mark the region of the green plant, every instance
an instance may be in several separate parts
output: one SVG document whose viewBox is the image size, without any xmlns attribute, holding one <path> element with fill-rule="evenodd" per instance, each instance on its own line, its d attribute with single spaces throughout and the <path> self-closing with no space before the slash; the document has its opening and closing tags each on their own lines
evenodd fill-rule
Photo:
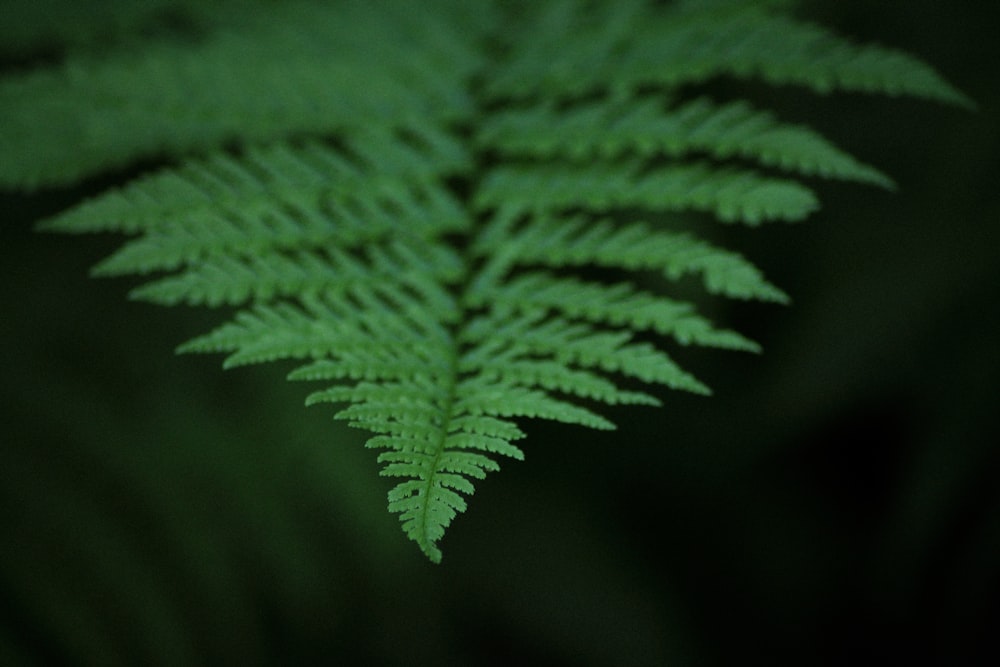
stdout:
<svg viewBox="0 0 1000 667">
<path fill-rule="evenodd" d="M 962 105 L 970 103 L 924 64 L 904 54 L 875 46 L 858 46 L 779 11 L 782 4 L 727 0 L 508 3 L 447 1 L 345 2 L 258 3 L 257 10 L 229 17 L 192 13 L 189 40 L 167 35 L 105 49 L 75 49 L 63 64 L 8 77 L 0 85 L 0 186 L 25 189 L 65 185 L 152 159 L 170 163 L 45 221 L 42 229 L 73 233 L 118 231 L 135 237 L 93 271 L 97 275 L 159 274 L 131 292 L 132 297 L 168 305 L 243 306 L 228 323 L 181 346 L 181 352 L 227 352 L 226 368 L 285 359 L 302 360 L 289 379 L 333 383 L 309 396 L 307 403 L 349 403 L 335 416 L 370 432 L 385 475 L 402 479 L 389 493 L 389 509 L 400 514 L 404 530 L 434 562 L 442 557 L 437 543 L 480 477 L 498 468 L 497 456 L 522 459 L 520 418 L 540 418 L 601 429 L 613 428 L 595 404 L 659 404 L 638 382 L 706 394 L 710 391 L 650 340 L 756 352 L 758 345 L 737 332 L 718 328 L 683 297 L 687 275 L 698 276 L 708 294 L 781 303 L 788 300 L 750 261 L 693 233 L 706 217 L 748 225 L 805 219 L 819 204 L 804 179 L 823 176 L 892 188 L 890 178 L 838 149 L 809 127 L 787 123 L 741 99 L 717 103 L 705 91 L 718 77 L 803 86 L 821 94 L 839 90 L 911 95 Z"/>
</svg>

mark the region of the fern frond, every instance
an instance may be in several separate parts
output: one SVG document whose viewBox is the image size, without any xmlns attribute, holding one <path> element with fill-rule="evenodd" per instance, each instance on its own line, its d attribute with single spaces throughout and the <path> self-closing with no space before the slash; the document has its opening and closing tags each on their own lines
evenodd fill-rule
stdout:
<svg viewBox="0 0 1000 667">
<path fill-rule="evenodd" d="M 608 219 L 595 221 L 578 216 L 573 218 L 533 218 L 519 230 L 505 224 L 495 225 L 480 235 L 475 251 L 483 257 L 496 257 L 516 246 L 516 260 L 527 265 L 544 263 L 555 268 L 566 266 L 582 267 L 597 266 L 633 271 L 661 271 L 667 279 L 675 280 L 691 272 L 700 272 L 706 292 L 730 297 L 787 303 L 788 295 L 765 279 L 759 269 L 738 254 L 711 245 L 687 233 L 659 231 L 644 223 L 617 225 Z"/>
<path fill-rule="evenodd" d="M 563 165 L 539 165 L 497 168 L 485 180 L 474 203 L 480 208 L 504 206 L 539 213 L 584 207 L 597 212 L 607 212 L 615 209 L 638 208 L 665 211 L 692 210 L 713 213 L 724 222 L 740 221 L 753 225 L 772 220 L 799 221 L 817 209 L 819 203 L 812 191 L 798 182 L 764 177 L 747 170 L 715 167 L 706 163 L 658 168 L 644 174 L 639 164 L 598 164 L 585 166 Z"/>
<path fill-rule="evenodd" d="M 652 384 L 661 384 L 673 389 L 682 389 L 701 394 L 710 394 L 707 387 L 682 369 L 665 353 L 649 344 L 632 342 L 633 333 L 596 328 L 591 325 L 537 312 L 512 316 L 505 313 L 494 313 L 474 319 L 462 333 L 461 342 L 472 347 L 463 357 L 465 369 L 487 368 L 493 359 L 548 358 L 565 366 L 599 370 L 606 373 L 616 373 Z"/>
<path fill-rule="evenodd" d="M 611 159 L 624 155 L 681 157 L 702 152 L 721 160 L 738 157 L 754 160 L 761 165 L 811 175 L 864 182 L 891 188 L 893 181 L 876 169 L 862 163 L 834 146 L 816 132 L 806 127 L 781 123 L 769 112 L 756 110 L 743 100 L 719 105 L 704 97 L 671 107 L 663 100 L 654 98 L 645 100 L 613 99 L 582 105 L 567 111 L 551 106 L 511 110 L 496 114 L 481 127 L 478 139 L 481 145 L 512 157 L 560 158 L 583 162 L 594 158 Z"/>
<path fill-rule="evenodd" d="M 541 309 L 556 311 L 567 317 L 638 331 L 652 330 L 661 335 L 674 337 L 681 344 L 693 343 L 723 348 L 757 351 L 756 345 L 735 332 L 717 330 L 707 321 L 694 313 L 691 304 L 673 301 L 639 291 L 625 283 L 610 285 L 560 278 L 544 273 L 525 273 L 487 292 L 469 294 L 469 303 L 475 308 L 490 302 L 498 309 L 531 312 Z"/>
<path fill-rule="evenodd" d="M 378 12 L 360 2 L 323 3 L 295 2 L 277 4 L 257 19 L 246 19 L 240 31 L 218 31 L 201 44 L 165 43 L 151 46 L 138 56 L 70 61 L 58 69 L 33 72 L 0 82 L 0 151 L 6 158 L 0 165 L 0 186 L 28 188 L 69 183 L 98 172 L 122 167 L 138 159 L 199 153 L 228 142 L 253 143 L 383 125 L 393 129 L 462 116 L 471 111 L 472 101 L 462 88 L 447 83 L 466 76 L 477 61 L 475 52 L 466 52 L 460 39 L 435 42 L 422 33 L 445 29 L 428 25 L 421 34 L 405 28 L 412 22 L 404 3 L 388 3 Z M 430 11 L 424 22 L 434 24 L 436 12 Z"/>
<path fill-rule="evenodd" d="M 710 390 L 651 341 L 757 352 L 758 344 L 699 315 L 696 306 L 643 281 L 652 272 L 671 282 L 697 275 L 708 294 L 783 303 L 789 298 L 743 256 L 671 227 L 680 214 L 694 225 L 706 218 L 749 225 L 805 219 L 819 204 L 803 177 L 821 176 L 891 187 L 888 177 L 839 149 L 814 131 L 742 101 L 710 101 L 695 86 L 718 75 L 804 85 L 815 91 L 861 90 L 967 102 L 926 65 L 881 47 L 861 47 L 751 2 L 552 1 L 543 3 L 347 2 L 286 2 L 187 44 L 158 43 L 136 57 L 84 57 L 0 82 L 0 184 L 30 187 L 66 183 L 146 158 L 168 157 L 171 165 L 79 205 L 42 226 L 62 233 L 121 232 L 133 237 L 94 270 L 95 275 L 143 275 L 131 296 L 156 303 L 238 307 L 231 320 L 179 347 L 179 351 L 226 353 L 225 367 L 294 359 L 289 379 L 323 383 L 306 403 L 341 405 L 335 417 L 368 432 L 384 475 L 394 481 L 387 500 L 406 533 L 432 561 L 442 558 L 438 543 L 479 480 L 499 469 L 498 457 L 523 460 L 521 419 L 545 419 L 599 430 L 615 427 L 600 411 L 602 405 L 659 405 L 655 385 L 707 395 Z M 611 281 L 588 274 L 594 266 L 623 275 Z"/>
<path fill-rule="evenodd" d="M 619 91 L 623 95 L 645 86 L 655 85 L 669 89 L 701 83 L 716 77 L 759 78 L 771 84 L 803 85 L 822 95 L 838 90 L 913 96 L 969 107 L 975 104 L 920 60 L 901 52 L 874 45 L 859 46 L 822 28 L 774 13 L 756 3 L 681 3 L 661 12 L 623 11 L 610 3 L 588 10 L 573 2 L 560 2 L 556 11 L 524 27 L 516 40 L 516 57 L 487 87 L 488 94 L 496 98 L 565 97 L 579 98 L 600 91 Z"/>
</svg>

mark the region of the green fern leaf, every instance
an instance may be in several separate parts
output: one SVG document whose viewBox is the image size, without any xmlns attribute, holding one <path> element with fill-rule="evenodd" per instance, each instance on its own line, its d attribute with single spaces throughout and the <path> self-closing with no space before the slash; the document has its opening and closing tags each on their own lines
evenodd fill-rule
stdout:
<svg viewBox="0 0 1000 667">
<path fill-rule="evenodd" d="M 925 64 L 906 54 L 874 45 L 858 46 L 822 28 L 774 13 L 759 2 L 681 2 L 672 11 L 648 12 L 644 2 L 598 3 L 583 12 L 577 2 L 546 2 L 536 20 L 523 27 L 515 41 L 515 55 L 486 89 L 492 98 L 578 98 L 604 90 L 627 96 L 644 86 L 657 85 L 670 90 L 724 76 L 760 78 L 769 83 L 801 85 L 823 94 L 839 90 L 914 96 L 970 107 L 975 105 Z"/>
<path fill-rule="evenodd" d="M 305 402 L 341 406 L 335 417 L 368 432 L 384 476 L 392 479 L 387 508 L 398 514 L 404 531 L 432 561 L 441 560 L 439 542 L 480 479 L 500 468 L 499 457 L 523 460 L 521 420 L 546 419 L 584 428 L 613 429 L 601 405 L 659 405 L 658 386 L 708 395 L 708 387 L 673 361 L 667 348 L 677 344 L 756 352 L 760 346 L 737 332 L 718 327 L 670 289 L 682 276 L 695 275 L 710 295 L 784 303 L 788 297 L 743 256 L 708 242 L 690 230 L 708 219 L 748 225 L 805 219 L 819 205 L 806 179 L 817 176 L 892 187 L 890 178 L 834 146 L 815 131 L 739 100 L 712 102 L 696 86 L 718 76 L 796 84 L 824 93 L 837 89 L 913 95 L 962 105 L 969 102 L 922 62 L 894 51 L 852 43 L 772 10 L 780 2 L 486 2 L 368 3 L 288 3 L 211 32 L 195 44 L 157 43 L 142 51 L 83 57 L 0 81 L 0 184 L 25 188 L 65 184 L 151 158 L 168 158 L 171 165 L 80 204 L 41 226 L 72 233 L 121 232 L 133 237 L 93 270 L 97 276 L 146 275 L 131 297 L 156 303 L 238 307 L 231 320 L 179 347 L 182 352 L 226 353 L 225 367 L 294 359 L 289 379 L 323 384 Z M 610 269 L 622 278 L 596 278 L 591 268 Z"/>
<path fill-rule="evenodd" d="M 750 171 L 729 168 L 723 169 L 707 164 L 689 164 L 667 167 L 643 174 L 641 165 L 606 163 L 580 167 L 568 165 L 521 166 L 495 169 L 484 182 L 474 203 L 480 208 L 492 208 L 502 204 L 536 214 L 571 209 L 577 206 L 600 212 L 629 208 L 669 211 L 691 210 L 714 213 L 723 221 L 756 224 L 770 220 L 798 221 L 805 218 L 819 206 L 811 190 L 796 182 L 762 177 Z"/>
<path fill-rule="evenodd" d="M 617 225 L 611 220 L 592 220 L 585 218 L 546 218 L 538 217 L 518 230 L 507 224 L 497 224 L 480 235 L 475 251 L 483 257 L 502 257 L 506 253 L 529 265 L 543 262 L 552 267 L 574 266 L 578 267 L 595 266 L 632 271 L 661 271 L 666 278 L 675 280 L 690 272 L 700 272 L 706 291 L 736 298 L 788 303 L 788 295 L 768 282 L 757 268 L 737 254 L 714 246 L 686 233 L 655 230 L 645 223 Z"/>
<path fill-rule="evenodd" d="M 892 181 L 887 176 L 838 149 L 809 128 L 781 123 L 769 112 L 756 110 L 742 100 L 718 106 L 704 97 L 670 108 L 665 101 L 654 98 L 649 100 L 619 99 L 604 100 L 567 111 L 552 106 L 512 110 L 495 115 L 480 129 L 479 144 L 511 157 L 555 158 L 582 161 L 633 154 L 649 157 L 659 155 L 675 157 L 704 153 L 721 160 L 738 157 L 754 160 L 763 166 L 798 172 L 802 175 L 844 179 L 892 187 Z"/>
<path fill-rule="evenodd" d="M 0 166 L 0 185 L 28 188 L 73 182 L 89 174 L 122 167 L 137 159 L 209 151 L 228 142 L 267 142 L 297 135 L 319 135 L 379 124 L 395 127 L 421 126 L 433 119 L 458 118 L 471 112 L 472 100 L 462 87 L 446 85 L 453 76 L 464 77 L 478 62 L 474 52 L 461 52 L 462 40 L 433 40 L 438 15 L 431 6 L 419 30 L 406 30 L 412 19 L 402 6 L 394 8 L 395 19 L 382 23 L 364 3 L 344 2 L 332 7 L 319 2 L 280 3 L 267 12 L 247 12 L 237 30 L 219 30 L 200 44 L 164 43 L 149 46 L 141 54 L 107 59 L 77 58 L 60 67 L 9 78 L 0 85 L 0 152 L 7 158 Z"/>
</svg>

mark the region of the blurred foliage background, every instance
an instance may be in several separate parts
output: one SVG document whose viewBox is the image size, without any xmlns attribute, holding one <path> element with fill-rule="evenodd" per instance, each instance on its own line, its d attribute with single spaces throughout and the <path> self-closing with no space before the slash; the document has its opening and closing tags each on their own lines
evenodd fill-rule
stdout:
<svg viewBox="0 0 1000 667">
<path fill-rule="evenodd" d="M 359 434 L 333 422 L 330 410 L 302 408 L 306 388 L 285 382 L 282 366 L 220 371 L 220 357 L 174 357 L 174 346 L 219 322 L 217 314 L 127 302 L 124 282 L 89 280 L 86 269 L 120 243 L 111 237 L 65 238 L 34 233 L 31 223 L 108 184 L 26 195 L 1 194 L 0 255 L 0 664 L 208 664 L 509 665 L 531 659 L 543 665 L 921 664 L 1000 664 L 995 634 L 1000 616 L 1000 428 L 995 385 L 1000 375 L 1000 168 L 997 9 L 989 3 L 811 1 L 802 13 L 851 36 L 903 48 L 925 58 L 981 105 L 973 114 L 923 103 L 849 96 L 821 100 L 793 90 L 759 91 L 789 119 L 807 122 L 898 179 L 898 194 L 818 182 L 825 209 L 804 225 L 725 232 L 796 300 L 792 308 L 730 304 L 716 316 L 765 344 L 760 358 L 712 351 L 685 354 L 685 362 L 717 391 L 712 399 L 669 394 L 662 410 L 630 409 L 611 416 L 622 426 L 614 435 L 531 423 L 525 464 L 511 463 L 485 481 L 446 539 L 444 564 L 434 567 L 407 541 L 384 508 L 387 485 Z M 168 21 L 131 20 L 130 10 L 171 11 L 169 2 L 107 3 L 107 15 L 51 0 L 3 2 L 0 57 L 6 71 L 57 56 L 69 21 L 100 23 L 140 37 L 151 30 L 182 29 Z M 196 18 L 207 25 L 218 18 L 206 10 Z M 26 57 L 23 43 L 45 45 Z"/>
</svg>

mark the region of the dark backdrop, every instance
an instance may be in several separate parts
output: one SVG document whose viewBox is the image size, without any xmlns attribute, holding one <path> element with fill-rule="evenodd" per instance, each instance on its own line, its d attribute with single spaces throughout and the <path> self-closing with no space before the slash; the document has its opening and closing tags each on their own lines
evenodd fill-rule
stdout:
<svg viewBox="0 0 1000 667">
<path fill-rule="evenodd" d="M 90 281 L 86 269 L 116 246 L 118 238 L 60 238 L 31 232 L 31 221 L 75 201 L 80 191 L 0 198 L 0 663 L 509 665 L 532 659 L 545 665 L 916 664 L 1000 664 L 993 634 L 1000 619 L 1000 432 L 996 411 L 1000 359 L 998 142 L 997 19 L 992 3 L 872 2 L 808 2 L 808 14 L 851 36 L 897 46 L 924 57 L 980 104 L 976 114 L 919 102 L 851 97 L 818 100 L 789 90 L 772 93 L 788 117 L 809 122 L 897 179 L 898 193 L 820 183 L 824 209 L 804 225 L 732 232 L 731 240 L 793 294 L 793 307 L 734 306 L 718 315 L 765 344 L 762 357 L 698 351 L 684 358 L 717 392 L 712 399 L 668 394 L 664 409 L 622 411 L 615 435 L 532 424 L 525 464 L 510 463 L 482 484 L 445 539 L 443 565 L 429 565 L 384 510 L 386 485 L 359 435 L 332 423 L 330 409 L 302 409 L 303 387 L 284 382 L 281 367 L 220 372 L 218 357 L 173 357 L 173 346 L 218 322 L 216 313 L 166 310 L 124 300 L 127 281 Z"/>
</svg>

